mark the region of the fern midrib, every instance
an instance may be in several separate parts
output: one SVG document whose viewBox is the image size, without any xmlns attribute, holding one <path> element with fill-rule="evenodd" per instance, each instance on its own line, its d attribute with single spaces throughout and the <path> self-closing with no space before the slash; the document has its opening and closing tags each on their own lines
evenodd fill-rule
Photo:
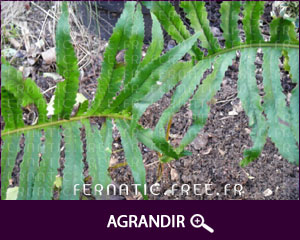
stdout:
<svg viewBox="0 0 300 240">
<path fill-rule="evenodd" d="M 101 114 L 82 116 L 74 117 L 67 120 L 65 119 L 60 120 L 52 122 L 49 122 L 42 124 L 32 126 L 28 126 L 21 128 L 16 129 L 4 132 L 1 132 L 1 137 L 19 132 L 22 133 L 26 131 L 37 129 L 42 129 L 51 126 L 60 125 L 64 123 L 70 123 L 68 122 L 78 121 L 89 118 L 96 117 L 105 117 L 109 118 L 124 119 L 129 120 L 133 119 L 131 117 L 113 113 L 111 114 Z"/>
<path fill-rule="evenodd" d="M 200 61 L 202 61 L 208 58 L 212 58 L 219 55 L 225 54 L 229 52 L 243 49 L 248 48 L 261 48 L 265 47 L 280 48 L 294 48 L 299 49 L 299 45 L 293 44 L 272 43 L 255 43 L 253 44 L 244 44 L 240 45 L 230 48 L 226 48 L 219 51 L 215 53 L 202 58 Z"/>
<path fill-rule="evenodd" d="M 114 118 L 131 120 L 131 117 L 115 113 L 111 113 L 107 114 L 103 114 L 89 115 L 70 118 L 69 120 L 65 120 L 65 119 L 53 122 L 49 122 L 37 125 L 20 128 L 8 131 L 1 133 L 1 136 L 3 136 L 19 132 L 22 132 L 35 129 L 41 129 L 50 126 L 60 125 L 60 124 L 69 122 L 76 121 L 93 117 L 103 117 Z M 246 48 L 252 48 L 256 47 L 260 48 L 264 47 L 281 48 L 292 48 L 299 49 L 299 45 L 293 44 L 289 44 L 269 43 L 259 43 L 255 44 L 246 44 L 227 49 L 224 49 L 215 53 L 202 58 L 200 61 L 202 61 L 206 59 L 215 57 L 219 55 L 225 54 L 229 52 L 238 50 Z"/>
</svg>

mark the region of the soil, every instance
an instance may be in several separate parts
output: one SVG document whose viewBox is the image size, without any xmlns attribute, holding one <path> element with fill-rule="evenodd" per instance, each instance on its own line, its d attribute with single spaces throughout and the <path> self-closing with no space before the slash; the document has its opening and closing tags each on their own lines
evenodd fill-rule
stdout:
<svg viewBox="0 0 300 240">
<path fill-rule="evenodd" d="M 241 107 L 240 101 L 237 97 L 237 90 L 239 55 L 225 74 L 220 91 L 215 95 L 215 103 L 211 105 L 210 113 L 206 124 L 197 137 L 186 149 L 194 154 L 163 165 L 162 177 L 159 179 L 159 167 L 157 153 L 140 144 L 147 175 L 147 184 L 160 183 L 160 194 L 156 196 L 150 194 L 150 199 L 156 200 L 161 199 L 274 199 L 299 199 L 299 167 L 291 164 L 279 154 L 274 144 L 268 139 L 261 156 L 245 168 L 240 168 L 239 163 L 243 157 L 243 151 L 253 145 L 249 135 L 250 131 L 248 124 L 248 118 Z M 80 90 L 89 100 L 93 99 L 97 85 L 97 78 L 100 72 L 103 53 L 106 41 L 97 40 L 96 34 L 90 32 L 87 36 L 93 39 L 93 45 L 85 47 L 92 53 L 91 62 L 82 68 L 82 75 L 80 81 Z M 178 144 L 191 124 L 192 113 L 187 102 L 173 118 L 170 135 L 172 145 Z M 145 127 L 154 129 L 162 113 L 169 105 L 174 89 L 157 102 L 150 106 L 141 118 L 140 123 Z M 43 76 L 42 72 L 55 72 L 55 65 L 48 65 L 40 59 L 34 64 L 30 77 L 34 79 L 43 92 L 56 85 L 56 81 L 52 78 Z M 223 47 L 224 44 L 220 23 L 219 2 L 206 2 L 208 16 L 213 32 Z M 131 171 L 127 165 L 116 168 L 110 168 L 111 177 L 116 185 L 133 183 Z M 111 160 L 111 166 L 125 162 L 120 136 L 116 128 L 114 128 L 113 154 Z M 263 17 L 262 33 L 267 40 L 269 37 L 269 24 L 271 20 L 270 13 L 273 3 L 267 2 Z M 45 13 L 32 5 L 26 16 L 27 21 L 35 20 L 41 23 L 45 18 Z M 172 193 L 172 187 L 175 183 L 182 186 L 186 184 L 192 188 L 194 184 L 203 184 L 199 188 L 200 195 L 193 194 L 192 190 L 187 194 L 182 194 L 179 188 Z M 293 90 L 293 86 L 286 72 L 282 68 L 282 85 L 286 94 Z M 261 68 L 261 57 L 258 53 L 256 64 L 257 68 L 257 81 L 263 95 Z M 23 149 L 18 155 L 17 163 L 13 175 L 13 186 L 18 184 L 19 165 L 22 160 Z M 26 51 L 21 49 L 20 53 L 23 57 L 13 63 L 18 67 L 22 64 L 29 67 Z M 139 199 L 142 197 L 133 195 L 133 188 L 130 188 L 130 196 L 113 197 L 108 199 Z M 39 34 L 40 24 L 27 24 L 31 32 Z M 235 184 L 242 184 L 244 193 L 240 196 L 233 191 Z M 51 2 L 36 3 L 47 11 L 53 6 Z M 50 48 L 54 46 L 50 30 L 45 38 Z M 61 168 L 58 174 L 63 175 L 64 152 L 61 152 Z M 49 91 L 44 95 L 49 103 L 55 89 Z M 85 167 L 84 174 L 88 183 L 88 164 L 84 161 Z M 205 194 L 205 184 L 211 184 L 209 194 Z M 171 37 L 166 36 L 165 52 Z M 241 31 L 241 38 L 243 39 L 242 25 L 239 21 L 239 27 Z M 102 119 L 91 120 L 101 125 Z M 227 184 L 228 192 L 226 196 L 223 192 Z M 24 146 L 24 138 L 21 145 L 21 150 Z M 84 131 L 82 137 L 84 143 Z M 54 197 L 58 196 L 56 191 Z M 81 36 L 77 36 L 78 41 Z M 81 53 L 77 51 L 77 56 Z"/>
</svg>

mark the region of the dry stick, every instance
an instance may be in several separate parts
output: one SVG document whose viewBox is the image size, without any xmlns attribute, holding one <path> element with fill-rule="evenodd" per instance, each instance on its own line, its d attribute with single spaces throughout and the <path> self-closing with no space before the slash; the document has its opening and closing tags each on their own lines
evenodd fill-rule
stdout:
<svg viewBox="0 0 300 240">
<path fill-rule="evenodd" d="M 172 122 L 172 116 L 168 123 L 166 135 L 166 141 L 168 141 L 169 140 L 170 130 Z"/>
<path fill-rule="evenodd" d="M 160 161 L 158 160 L 156 161 L 155 161 L 146 165 L 145 166 L 145 167 L 149 167 L 158 163 L 160 163 Z"/>
<path fill-rule="evenodd" d="M 163 174 L 164 168 L 164 163 L 160 162 L 159 165 L 158 169 L 159 173 L 158 171 L 158 176 L 157 181 L 159 182 L 161 179 Z M 168 123 L 168 125 L 166 135 L 166 141 L 169 141 L 170 133 L 172 123 L 172 119 L 174 118 L 171 117 Z M 161 155 L 160 152 L 159 154 Z"/>
<path fill-rule="evenodd" d="M 157 181 L 158 183 L 161 179 L 163 174 L 164 165 L 161 161 L 159 164 L 158 171 L 158 176 Z M 166 135 L 166 137 L 165 138 L 167 142 L 169 139 L 170 131 L 172 123 L 172 117 L 171 117 L 168 123 Z M 159 153 L 159 158 L 163 157 L 162 156 L 159 152 L 158 155 Z"/>
<path fill-rule="evenodd" d="M 39 42 L 41 38 L 43 30 L 44 32 L 45 30 L 45 28 L 48 17 L 48 15 L 46 15 L 45 20 L 44 19 L 43 24 L 38 38 L 37 42 Z M 36 46 L 35 48 L 35 52 L 37 50 L 38 46 Z M 48 12 L 49 14 L 49 11 Z"/>
<path fill-rule="evenodd" d="M 42 92 L 43 95 L 49 91 L 56 88 L 58 86 L 54 85 L 56 86 L 51 87 L 46 90 Z"/>
<path fill-rule="evenodd" d="M 41 7 L 32 1 L 31 0 L 31 4 L 38 8 L 42 11 L 47 15 L 54 19 L 56 21 L 58 21 L 58 19 L 54 14 L 54 16 L 49 13 Z"/>
<path fill-rule="evenodd" d="M 123 163 L 119 163 L 112 166 L 108 168 L 109 171 L 115 169 L 122 167 L 123 167 L 127 166 L 127 162 L 121 162 Z"/>
</svg>

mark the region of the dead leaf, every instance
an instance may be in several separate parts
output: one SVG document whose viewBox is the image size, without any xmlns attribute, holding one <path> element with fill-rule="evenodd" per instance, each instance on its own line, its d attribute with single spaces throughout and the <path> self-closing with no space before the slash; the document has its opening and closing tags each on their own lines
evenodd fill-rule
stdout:
<svg viewBox="0 0 300 240">
<path fill-rule="evenodd" d="M 51 48 L 47 50 L 42 53 L 42 58 L 44 59 L 45 63 L 50 65 L 51 64 L 55 62 L 56 62 L 56 55 L 55 48 Z"/>
</svg>

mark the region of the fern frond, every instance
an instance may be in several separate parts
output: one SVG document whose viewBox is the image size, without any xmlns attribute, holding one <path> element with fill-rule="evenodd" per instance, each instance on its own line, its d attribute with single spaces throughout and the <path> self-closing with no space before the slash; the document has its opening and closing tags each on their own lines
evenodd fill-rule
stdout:
<svg viewBox="0 0 300 240">
<path fill-rule="evenodd" d="M 122 83 L 123 77 L 124 79 L 125 68 L 126 67 L 122 66 L 115 69 L 114 70 L 111 79 L 112 79 L 109 88 L 109 92 L 108 90 L 104 97 L 101 104 L 98 109 L 97 112 L 101 112 L 100 113 L 109 108 L 112 102 L 113 102 L 113 98 L 120 89 L 120 87 Z"/>
<path fill-rule="evenodd" d="M 86 133 L 87 158 L 89 166 L 89 174 L 92 178 L 92 189 L 95 189 L 96 184 L 101 184 L 105 190 L 107 185 L 111 183 L 111 179 L 108 173 L 109 164 L 112 151 L 112 140 L 113 142 L 112 133 L 112 124 L 110 118 L 105 121 L 107 122 L 102 124 L 101 129 L 101 133 L 96 126 L 91 126 L 89 120 L 86 120 L 82 122 L 85 127 Z"/>
<path fill-rule="evenodd" d="M 123 12 L 119 19 L 109 40 L 108 45 L 105 51 L 104 56 L 104 60 L 102 64 L 101 73 L 100 77 L 98 79 L 98 86 L 94 101 L 88 113 L 90 115 L 100 112 L 99 109 L 101 105 L 103 100 L 108 93 L 110 95 L 106 99 L 110 99 L 108 98 L 117 92 L 110 91 L 111 84 L 115 84 L 114 80 L 118 80 L 120 78 L 113 78 L 114 73 L 117 62 L 116 63 L 116 58 L 118 51 L 122 49 L 122 44 L 124 49 L 124 43 L 123 39 L 125 34 L 124 29 L 132 17 L 134 13 L 135 2 L 126 2 Z M 107 101 L 103 104 L 107 104 Z"/>
<path fill-rule="evenodd" d="M 21 106 L 25 107 L 30 104 L 34 104 L 37 108 L 39 116 L 38 119 L 38 123 L 43 123 L 47 121 L 47 106 L 46 102 L 37 85 L 30 79 L 23 80 L 22 73 L 7 63 L 1 64 L 1 86 L 5 88 L 9 92 L 14 95 L 18 102 L 21 102 Z M 4 98 L 5 100 L 5 95 Z"/>
<path fill-rule="evenodd" d="M 74 191 L 74 186 L 79 185 L 79 188 L 83 186 L 83 163 L 82 159 L 83 145 L 80 134 L 80 128 L 82 127 L 81 123 L 75 121 L 68 124 L 63 124 L 62 127 L 64 128 L 65 152 L 65 165 L 62 186 L 59 199 L 62 200 L 74 200 L 79 199 L 80 191 Z"/>
<path fill-rule="evenodd" d="M 145 66 L 150 62 L 155 59 L 159 57 L 162 51 L 164 46 L 164 42 L 162 30 L 160 24 L 157 19 L 155 15 L 152 13 L 151 12 L 152 24 L 152 40 L 150 45 L 144 58 L 138 67 L 138 69 L 141 69 Z"/>
<path fill-rule="evenodd" d="M 13 168 L 15 165 L 17 155 L 20 149 L 19 143 L 20 139 L 20 133 L 16 133 L 9 135 L 5 136 L 1 136 L 4 143 L 1 154 L 1 200 L 5 200 L 6 198 L 6 192 L 9 185 L 9 182 L 12 176 L 12 172 Z"/>
<path fill-rule="evenodd" d="M 78 111 L 76 115 L 76 116 L 80 116 L 87 112 L 89 104 L 88 100 L 85 100 L 84 102 L 79 105 Z"/>
<path fill-rule="evenodd" d="M 299 40 L 297 38 L 294 28 L 294 24 L 290 21 L 281 17 L 273 19 L 273 20 L 270 24 L 270 31 L 271 37 L 270 42 L 273 43 L 280 43 L 299 44 Z"/>
<path fill-rule="evenodd" d="M 233 2 L 228 1 L 224 1 L 221 5 L 220 11 L 221 15 L 221 27 L 223 31 L 223 36 L 225 40 L 225 44 L 226 48 L 232 48 L 232 47 L 240 45 L 241 43 L 239 35 L 238 22 L 241 4 L 241 2 L 239 1 L 231 1 Z"/>
<path fill-rule="evenodd" d="M 164 94 L 168 92 L 186 75 L 188 71 L 192 69 L 193 64 L 190 62 L 178 62 L 168 69 L 168 70 L 159 80 L 160 84 L 156 84 L 152 85 L 150 90 L 149 91 L 141 100 L 134 104 L 132 113 L 132 117 L 131 128 L 135 128 L 138 121 L 147 108 L 152 104 L 159 100 Z M 176 72 L 176 74 L 173 73 Z"/>
<path fill-rule="evenodd" d="M 111 105 L 107 113 L 114 112 L 119 112 L 122 110 L 132 106 L 136 102 L 137 102 L 147 94 L 150 89 L 152 85 L 159 81 L 161 75 L 163 75 L 168 69 L 171 66 L 183 57 L 184 54 L 190 49 L 197 39 L 200 34 L 196 34 L 191 37 L 169 51 L 164 55 L 156 59 L 151 62 L 137 73 L 135 77 L 130 82 L 119 95 L 116 99 Z"/>
<path fill-rule="evenodd" d="M 125 120 L 117 120 L 116 123 L 121 136 L 123 146 L 126 159 L 127 162 L 130 167 L 135 183 L 138 184 L 138 188 L 144 197 L 145 198 L 146 197 L 144 189 L 146 174 L 144 165 L 142 155 L 138 146 L 138 142 L 135 134 L 130 128 L 130 124 Z"/>
<path fill-rule="evenodd" d="M 160 149 L 155 146 L 155 144 L 152 139 L 153 139 L 153 130 L 151 129 L 146 129 L 139 125 L 137 125 L 135 131 L 136 136 L 139 142 L 143 143 L 146 146 L 150 149 L 151 149 L 157 152 L 160 152 Z M 131 124 L 131 130 L 133 129 Z"/>
<path fill-rule="evenodd" d="M 31 199 L 36 200 L 51 200 L 53 196 L 53 191 L 55 179 L 58 174 L 58 168 L 60 167 L 59 163 L 60 155 L 61 129 L 59 127 L 53 126 L 55 127 L 48 127 L 44 129 L 45 140 L 42 155 L 42 160 L 35 176 L 32 197 Z M 32 131 L 37 131 L 36 129 Z"/>
<path fill-rule="evenodd" d="M 285 96 L 282 91 L 280 80 L 280 71 L 278 66 L 281 55 L 281 50 L 276 48 L 270 49 L 263 48 L 263 80 L 265 93 L 264 100 L 264 110 L 266 114 L 268 126 L 269 127 L 268 134 L 279 150 L 283 157 L 294 163 L 299 163 L 299 151 L 297 147 L 295 139 L 290 127 L 291 126 L 290 119 L 289 111 L 286 105 Z"/>
<path fill-rule="evenodd" d="M 16 129 L 24 126 L 24 123 L 22 117 L 21 105 L 15 97 L 14 95 L 9 92 L 3 87 L 1 87 L 1 114 L 3 117 L 5 124 L 5 131 L 7 130 Z"/>
<path fill-rule="evenodd" d="M 1 87 L 3 87 L 9 92 L 15 96 L 15 98 L 20 99 L 22 100 L 25 93 L 24 92 L 24 82 L 23 78 L 22 73 L 13 67 L 11 66 L 6 62 L 1 64 Z"/>
<path fill-rule="evenodd" d="M 242 2 L 222 2 L 221 7 L 221 24 L 226 47 L 221 49 L 211 31 L 205 10 L 205 4 L 201 2 L 180 2 L 196 34 L 192 36 L 170 2 L 144 2 L 150 10 L 153 22 L 152 33 L 152 41 L 144 59 L 142 57 L 144 26 L 140 3 L 126 2 L 124 10 L 117 23 L 104 54 L 104 59 L 95 98 L 90 108 L 87 100 L 79 106 L 76 116 L 70 118 L 78 88 L 79 75 L 76 57 L 71 41 L 68 20 L 67 4 L 63 2 L 62 13 L 57 26 L 57 57 L 58 73 L 66 79 L 59 83 L 55 92 L 55 114 L 49 122 L 46 113 L 46 102 L 36 84 L 30 79 L 23 79 L 22 73 L 13 68 L 2 57 L 2 70 L 1 101 L 2 113 L 5 123 L 5 129 L 2 133 L 1 186 L 2 199 L 6 198 L 20 146 L 21 137 L 24 133 L 25 145 L 21 166 L 17 199 L 52 199 L 55 193 L 61 199 L 78 199 L 82 196 L 84 161 L 86 157 L 92 182 L 92 190 L 99 183 L 105 188 L 111 181 L 108 170 L 112 150 L 113 134 L 113 121 L 119 130 L 126 160 L 140 192 L 147 199 L 144 187 L 146 180 L 146 172 L 138 142 L 159 153 L 161 164 L 190 154 L 184 149 L 197 135 L 204 126 L 210 111 L 211 100 L 220 88 L 224 74 L 239 50 L 241 55 L 239 68 L 238 95 L 249 121 L 253 146 L 245 151 L 241 165 L 245 166 L 259 157 L 267 137 L 270 137 L 284 158 L 299 165 L 299 55 L 299 47 L 293 25 L 288 19 L 276 18 L 271 23 L 271 42 L 264 42 L 259 29 L 259 21 L 263 8 L 263 2 L 245 2 L 243 24 L 246 36 L 246 42 L 242 44 L 239 37 L 238 22 Z M 177 148 L 173 148 L 164 129 L 167 123 L 189 100 L 192 113 L 192 124 Z M 163 113 L 154 130 L 143 128 L 138 122 L 149 106 L 158 100 L 175 87 L 170 106 Z M 264 104 L 260 96 L 255 77 L 255 59 L 258 48 L 263 49 L 263 66 Z M 284 67 L 296 86 L 287 97 L 283 93 L 280 80 L 279 58 L 285 57 Z M 30 126 L 24 126 L 21 108 L 33 103 L 37 108 L 39 116 L 38 123 Z M 164 44 L 161 25 L 179 44 L 160 57 Z M 93 117 L 105 117 L 100 130 L 89 121 Z M 125 63 L 117 62 L 116 57 L 121 49 L 125 51 Z M 180 61 L 188 51 L 192 56 L 192 61 L 184 62 Z M 197 45 L 197 39 L 208 52 L 206 57 Z M 213 70 L 200 82 L 202 75 L 210 66 Z M 83 144 L 86 139 L 86 152 Z"/>
<path fill-rule="evenodd" d="M 208 117 L 209 111 L 210 113 L 210 108 L 209 104 L 211 100 L 216 94 L 220 88 L 225 72 L 232 63 L 236 53 L 232 52 L 231 53 L 221 56 L 215 59 L 213 66 L 214 67 L 212 73 L 205 78 L 193 97 L 191 101 L 191 109 L 193 114 L 192 119 L 193 120 L 192 125 L 187 132 L 181 142 L 179 147 L 176 149 L 178 153 L 179 152 L 183 151 L 184 148 L 193 141 L 199 132 L 204 126 Z"/>
<path fill-rule="evenodd" d="M 243 28 L 245 32 L 246 39 L 246 43 L 249 44 L 254 43 L 263 42 L 263 38 L 260 31 L 259 26 L 259 22 L 260 18 L 263 13 L 264 9 L 264 1 L 247 1 L 244 6 L 244 10 L 243 12 L 244 16 L 243 21 Z"/>
<path fill-rule="evenodd" d="M 41 131 L 37 130 L 35 131 L 30 131 L 25 133 L 24 135 L 26 144 L 25 145 L 23 160 L 20 166 L 20 180 L 18 195 L 17 199 L 22 200 L 31 199 L 32 197 L 34 183 L 36 174 L 39 167 L 39 159 L 41 152 L 41 139 L 42 135 Z"/>
<path fill-rule="evenodd" d="M 288 51 L 289 58 L 290 74 L 293 82 L 297 84 L 295 88 L 292 91 L 290 101 L 290 109 L 291 119 L 290 121 L 292 130 L 296 140 L 299 146 L 299 51 L 295 49 Z"/>
<path fill-rule="evenodd" d="M 207 49 L 209 54 L 211 54 L 217 52 L 220 48 L 218 41 L 213 35 L 210 29 L 209 22 L 207 18 L 207 14 L 205 6 L 205 2 L 189 1 L 181 1 L 180 5 L 184 10 L 187 14 L 187 16 L 190 20 L 191 21 L 191 25 L 196 32 L 200 32 L 200 34 L 199 38 L 201 42 L 202 47 Z"/>
<path fill-rule="evenodd" d="M 68 9 L 67 2 L 62 2 L 62 12 L 61 16 L 57 25 L 56 34 L 56 60 L 58 69 L 57 71 L 64 79 L 64 81 L 57 84 L 57 87 L 55 92 L 54 109 L 54 114 L 53 119 L 68 119 L 70 116 L 74 106 L 77 92 L 79 87 L 79 77 L 80 75 L 77 64 L 77 60 L 73 46 L 71 42 L 69 21 L 68 18 Z"/>
<path fill-rule="evenodd" d="M 150 9 L 153 14 L 155 14 L 155 15 L 162 25 L 168 34 L 178 43 L 180 43 L 187 39 L 191 37 L 191 36 L 189 32 L 174 8 L 170 2 L 164 1 L 144 1 L 143 3 L 146 7 Z M 203 55 L 203 51 L 202 53 L 195 43 L 192 48 L 190 52 L 190 53 L 198 59 L 200 59 Z"/>
<path fill-rule="evenodd" d="M 128 84 L 129 81 L 133 78 L 142 58 L 142 51 L 144 36 L 144 22 L 140 4 L 138 4 L 135 13 L 132 18 L 133 20 L 133 24 L 131 33 L 129 38 L 127 42 L 126 43 L 125 64 L 126 64 L 125 74 L 124 85 Z"/>
<path fill-rule="evenodd" d="M 239 69 L 238 92 L 238 96 L 242 103 L 243 108 L 249 119 L 249 125 L 252 129 L 251 133 L 251 137 L 253 142 L 253 147 L 244 151 L 244 158 L 240 164 L 244 167 L 254 160 L 258 158 L 265 144 L 267 135 L 267 124 L 263 115 L 263 108 L 261 104 L 261 98 L 259 95 L 259 91 L 256 83 L 255 72 L 255 67 L 254 63 L 256 57 L 257 49 L 253 48 L 254 49 L 245 49 L 241 50 L 241 63 Z"/>
<path fill-rule="evenodd" d="M 171 105 L 164 111 L 159 121 L 156 126 L 154 133 L 154 138 L 153 140 L 157 147 L 161 149 L 164 154 L 173 158 L 178 159 L 180 156 L 180 154 L 176 153 L 169 143 L 166 141 L 164 127 L 173 115 L 179 110 L 181 106 L 185 104 L 193 93 L 196 87 L 200 81 L 200 77 L 203 75 L 204 71 L 210 67 L 214 59 L 207 59 L 202 61 L 201 61 L 193 68 L 186 75 L 182 80 L 182 82 L 176 89 L 171 101 Z"/>
</svg>

